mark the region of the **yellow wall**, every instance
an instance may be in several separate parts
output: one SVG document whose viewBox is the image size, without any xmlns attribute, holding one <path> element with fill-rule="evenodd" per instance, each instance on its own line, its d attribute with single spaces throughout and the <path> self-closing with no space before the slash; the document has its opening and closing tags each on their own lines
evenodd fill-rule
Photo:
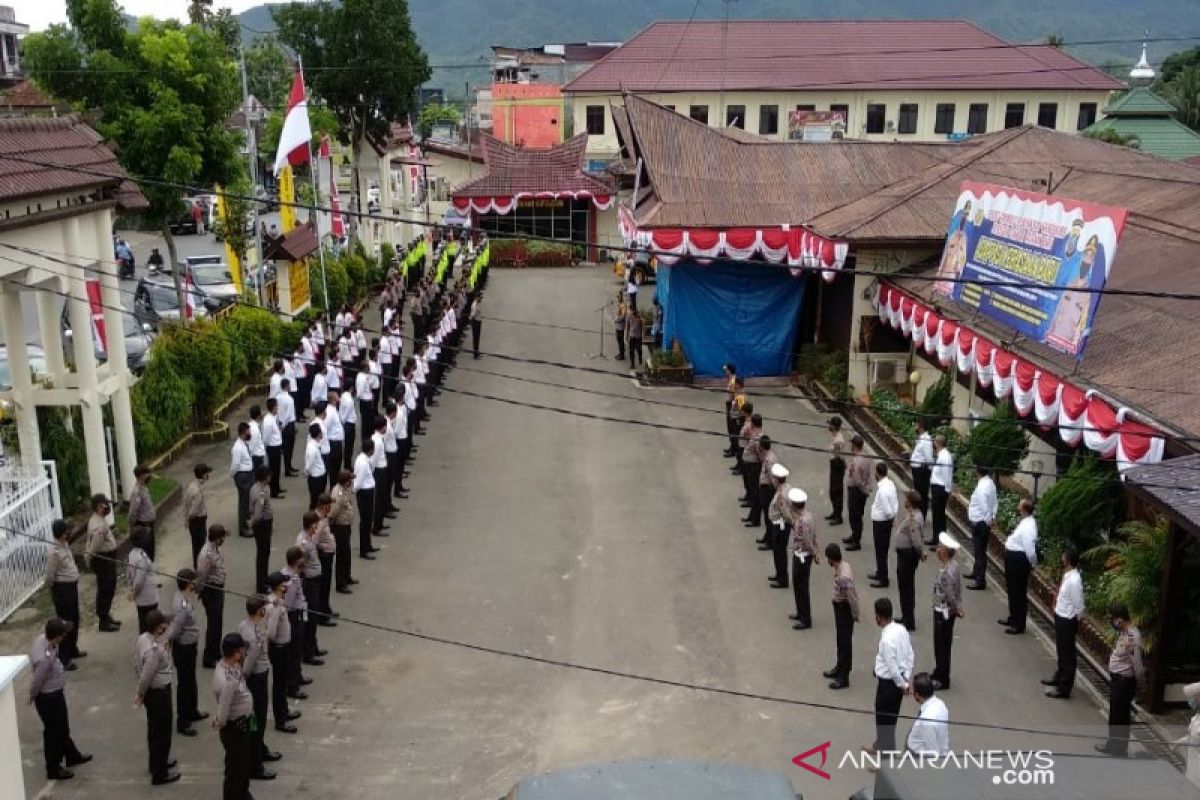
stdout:
<svg viewBox="0 0 1200 800">
<path fill-rule="evenodd" d="M 1110 94 L 1103 90 L 1008 91 L 986 90 L 965 91 L 936 90 L 906 91 L 888 91 L 805 92 L 795 91 L 725 92 L 724 106 L 743 105 L 746 109 L 745 130 L 758 134 L 760 106 L 775 105 L 779 107 L 779 130 L 772 138 L 787 139 L 787 114 L 798 105 L 815 105 L 817 111 L 828 111 L 831 104 L 849 105 L 847 137 L 870 140 L 945 141 L 946 135 L 934 133 L 936 104 L 953 103 L 956 107 L 954 132 L 967 131 L 968 106 L 973 103 L 988 103 L 987 133 L 1003 129 L 1007 103 L 1025 102 L 1025 123 L 1036 123 L 1040 103 L 1058 103 L 1056 130 L 1076 132 L 1080 103 L 1093 102 L 1102 110 Z M 586 130 L 586 108 L 590 105 L 605 106 L 605 135 L 589 137 L 588 156 L 595 158 L 612 157 L 618 148 L 609 108 L 611 104 L 621 104 L 618 94 L 572 94 L 566 96 L 577 132 Z M 709 126 L 724 126 L 724 116 L 720 111 L 721 95 L 717 92 L 695 93 L 646 93 L 639 96 L 656 103 L 674 106 L 679 113 L 688 114 L 690 105 L 707 105 L 709 109 Z M 918 107 L 917 131 L 913 134 L 900 134 L 895 131 L 868 135 L 865 131 L 868 104 L 886 105 L 885 120 L 898 124 L 900 103 L 916 103 Z"/>
</svg>

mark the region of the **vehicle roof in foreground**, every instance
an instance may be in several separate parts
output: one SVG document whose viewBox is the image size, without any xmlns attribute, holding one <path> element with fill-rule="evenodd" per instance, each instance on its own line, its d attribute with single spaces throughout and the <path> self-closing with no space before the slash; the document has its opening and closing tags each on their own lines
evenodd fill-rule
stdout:
<svg viewBox="0 0 1200 800">
<path fill-rule="evenodd" d="M 795 800 L 796 794 L 786 777 L 776 771 L 718 763 L 663 760 L 643 760 L 591 765 L 524 778 L 517 786 L 516 800 Z"/>
</svg>

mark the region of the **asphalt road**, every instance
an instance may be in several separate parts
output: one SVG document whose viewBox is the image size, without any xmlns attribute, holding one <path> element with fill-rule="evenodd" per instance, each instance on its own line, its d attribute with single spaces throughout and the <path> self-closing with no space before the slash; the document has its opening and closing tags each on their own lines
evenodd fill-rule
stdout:
<svg viewBox="0 0 1200 800">
<path fill-rule="evenodd" d="M 850 690 L 832 693 L 819 673 L 832 664 L 834 641 L 827 567 L 814 570 L 815 629 L 792 631 L 790 593 L 767 588 L 770 561 L 739 521 L 739 484 L 727 472 L 721 437 L 570 416 L 447 391 L 435 412 L 412 472 L 411 493 L 376 562 L 355 561 L 355 594 L 335 597 L 342 624 L 320 632 L 328 664 L 306 670 L 314 680 L 297 737 L 268 732 L 268 742 L 284 753 L 278 781 L 252 785 L 256 798 L 341 797 L 351 790 L 359 800 L 496 800 L 525 774 L 600 761 L 639 758 L 683 758 L 731 762 L 782 771 L 806 798 L 844 798 L 873 779 L 864 771 L 837 768 L 843 753 L 873 740 L 873 660 L 878 634 L 868 609 L 877 592 L 867 589 L 868 552 L 852 554 L 864 602 Z M 122 634 L 99 634 L 88 621 L 80 645 L 92 653 L 68 679 L 72 721 L 78 745 L 98 756 L 72 781 L 46 787 L 41 766 L 40 728 L 31 706 L 18 706 L 28 796 L 211 799 L 220 790 L 220 746 L 213 731 L 174 744 L 184 781 L 168 789 L 151 789 L 145 770 L 145 729 L 142 713 L 131 710 L 134 608 L 121 598 Z M 720 394 L 684 389 L 641 390 L 615 361 L 588 360 L 596 335 L 491 321 L 484 324 L 483 350 L 604 369 L 605 375 L 495 358 L 465 359 L 449 378 L 449 388 L 627 420 L 723 431 Z M 1038 679 L 1052 672 L 1051 654 L 1036 636 L 1006 637 L 995 621 L 1005 611 L 998 593 L 971 593 L 955 646 L 954 689 L 944 694 L 954 720 L 1078 732 L 1101 731 L 1104 719 L 1081 691 L 1069 702 L 1044 701 Z M 495 271 L 486 303 L 489 316 L 586 327 L 612 286 L 608 270 Z M 824 446 L 821 415 L 783 389 L 751 391 L 773 437 L 790 445 Z M 196 448 L 168 472 L 182 482 L 196 459 L 213 464 L 209 520 L 231 524 L 235 497 L 226 473 L 228 444 Z M 416 631 L 456 642 L 683 683 L 793 699 L 797 704 L 742 698 L 530 661 L 407 636 L 397 630 Z M 1091 742 L 955 727 L 953 747 L 1049 747 L 1072 752 L 1090 751 Z M 822 517 L 827 509 L 824 455 L 781 445 L 780 454 Z M 298 526 L 304 492 L 301 479 L 288 479 L 289 499 L 276 502 L 275 564 Z M 932 648 L 927 599 L 934 568 L 926 562 L 917 574 L 921 626 L 914 639 L 918 669 L 931 668 Z M 159 563 L 173 572 L 190 558 L 178 510 L 164 521 Z M 235 537 L 226 548 L 232 590 L 249 589 L 253 546 Z M 830 741 L 827 781 L 790 763 L 793 756 Z M 31 627 L 0 627 L 0 646 L 27 648 Z M 211 710 L 210 673 L 201 673 L 202 708 Z M 241 616 L 233 597 L 226 604 L 227 629 Z M 696 406 L 694 410 L 638 402 L 638 397 Z M 488 373 L 567 384 L 557 389 Z M 845 534 L 819 526 L 821 543 Z M 82 592 L 90 605 L 94 582 L 85 575 Z M 579 388 L 615 393 L 627 399 L 588 395 Z"/>
</svg>

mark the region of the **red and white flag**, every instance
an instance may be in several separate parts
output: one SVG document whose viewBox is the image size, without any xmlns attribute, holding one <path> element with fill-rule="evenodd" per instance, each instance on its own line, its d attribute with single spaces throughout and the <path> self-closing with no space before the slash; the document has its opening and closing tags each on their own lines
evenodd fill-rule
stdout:
<svg viewBox="0 0 1200 800">
<path fill-rule="evenodd" d="M 185 320 L 192 320 L 196 315 L 196 299 L 193 291 L 190 270 L 184 270 L 182 288 L 184 296 L 184 301 L 183 314 Z"/>
<path fill-rule="evenodd" d="M 287 111 L 280 136 L 274 168 L 274 174 L 278 175 L 281 170 L 289 164 L 294 167 L 306 163 L 310 156 L 311 128 L 307 113 L 307 102 L 302 72 L 296 72 L 288 103 Z"/>
<path fill-rule="evenodd" d="M 94 340 L 99 343 L 102 352 L 107 353 L 107 336 L 104 311 L 102 300 L 101 288 L 99 280 L 86 280 L 86 290 L 89 301 Z"/>
</svg>

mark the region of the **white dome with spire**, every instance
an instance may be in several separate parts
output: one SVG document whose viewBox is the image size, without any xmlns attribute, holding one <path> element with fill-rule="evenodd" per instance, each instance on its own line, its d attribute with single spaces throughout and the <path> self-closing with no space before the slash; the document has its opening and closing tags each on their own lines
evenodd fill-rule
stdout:
<svg viewBox="0 0 1200 800">
<path fill-rule="evenodd" d="M 1147 50 L 1146 43 L 1143 42 L 1141 57 L 1130 73 L 1130 79 L 1136 81 L 1141 80 L 1152 81 L 1156 76 L 1156 72 L 1150 65 L 1147 58 Z"/>
</svg>

